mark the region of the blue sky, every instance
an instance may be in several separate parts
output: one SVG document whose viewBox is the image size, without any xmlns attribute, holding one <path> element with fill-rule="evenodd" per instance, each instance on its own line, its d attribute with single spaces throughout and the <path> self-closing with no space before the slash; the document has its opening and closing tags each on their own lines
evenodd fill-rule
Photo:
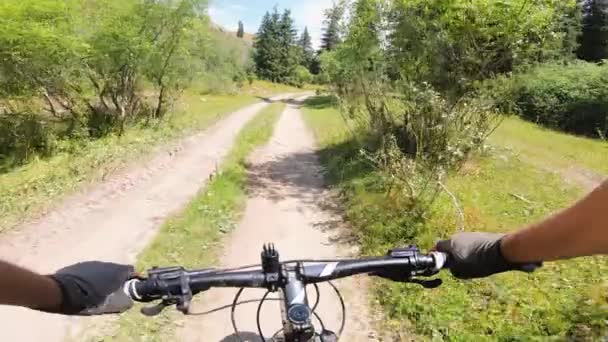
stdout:
<svg viewBox="0 0 608 342">
<path fill-rule="evenodd" d="M 312 37 L 314 46 L 319 47 L 324 10 L 332 6 L 333 0 L 210 0 L 209 9 L 209 14 L 214 22 L 228 29 L 236 31 L 239 19 L 244 22 L 246 32 L 253 33 L 257 32 L 262 18 L 265 12 L 271 10 L 276 4 L 281 12 L 285 8 L 291 9 L 299 31 L 307 26 Z"/>
</svg>

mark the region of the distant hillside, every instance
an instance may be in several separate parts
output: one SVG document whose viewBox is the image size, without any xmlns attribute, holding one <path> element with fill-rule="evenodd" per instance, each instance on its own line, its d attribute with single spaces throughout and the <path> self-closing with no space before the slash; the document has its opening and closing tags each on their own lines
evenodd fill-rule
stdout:
<svg viewBox="0 0 608 342">
<path fill-rule="evenodd" d="M 216 30 L 224 33 L 228 35 L 232 35 L 233 37 L 237 38 L 236 33 L 235 31 L 232 31 L 225 28 L 220 25 L 213 23 L 211 23 L 212 28 Z M 255 38 L 255 35 L 250 33 L 245 32 L 244 37 L 241 39 L 250 46 L 252 46 Z"/>
<path fill-rule="evenodd" d="M 250 44 L 253 44 L 255 37 L 255 35 L 250 33 L 245 32 L 243 39 L 245 41 Z M 234 33 L 235 35 L 236 37 L 236 33 Z"/>
</svg>

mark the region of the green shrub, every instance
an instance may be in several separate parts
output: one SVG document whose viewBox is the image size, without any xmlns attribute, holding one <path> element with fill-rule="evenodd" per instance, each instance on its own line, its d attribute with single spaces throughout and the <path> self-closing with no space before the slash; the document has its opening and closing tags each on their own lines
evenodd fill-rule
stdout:
<svg viewBox="0 0 608 342">
<path fill-rule="evenodd" d="M 6 114 L 0 115 L 0 170 L 24 163 L 35 155 L 47 155 L 52 152 L 54 144 L 54 136 L 50 127 L 50 123 L 42 119 L 40 116 L 28 113 L 21 114 Z"/>
<path fill-rule="evenodd" d="M 513 77 L 512 93 L 502 93 L 506 97 L 510 97 L 516 111 L 525 119 L 553 128 L 576 134 L 596 137 L 608 134 L 608 65 L 598 65 L 590 63 L 579 62 L 567 65 L 559 64 L 549 64 L 538 67 L 527 73 Z"/>
<path fill-rule="evenodd" d="M 297 87 L 303 87 L 305 83 L 306 84 L 312 83 L 313 80 L 313 76 L 310 72 L 306 67 L 300 65 L 295 68 L 291 77 L 290 76 L 290 81 L 289 83 Z"/>
</svg>

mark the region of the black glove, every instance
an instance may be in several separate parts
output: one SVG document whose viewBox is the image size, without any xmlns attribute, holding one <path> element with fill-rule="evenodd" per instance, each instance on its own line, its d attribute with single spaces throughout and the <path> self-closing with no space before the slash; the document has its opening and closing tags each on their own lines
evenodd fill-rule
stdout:
<svg viewBox="0 0 608 342">
<path fill-rule="evenodd" d="M 504 258 L 501 251 L 501 240 L 505 234 L 485 233 L 472 232 L 470 233 L 460 233 L 456 234 L 449 240 L 444 240 L 437 243 L 435 250 L 449 254 L 447 266 L 455 277 L 462 279 L 466 279 L 486 277 L 498 273 L 516 270 L 520 271 L 531 272 L 542 265 L 542 263 L 533 263 L 525 264 L 511 263 Z"/>
<path fill-rule="evenodd" d="M 133 305 L 132 300 L 121 290 L 125 282 L 134 276 L 134 270 L 133 266 L 94 261 L 80 263 L 66 267 L 49 276 L 58 283 L 63 297 L 62 304 L 57 313 L 69 315 L 95 315 L 124 312 Z"/>
</svg>

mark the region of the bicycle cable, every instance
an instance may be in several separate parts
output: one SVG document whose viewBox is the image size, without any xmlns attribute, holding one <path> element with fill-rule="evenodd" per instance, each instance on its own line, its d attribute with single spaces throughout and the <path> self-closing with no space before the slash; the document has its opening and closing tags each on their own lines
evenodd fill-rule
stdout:
<svg viewBox="0 0 608 342">
<path fill-rule="evenodd" d="M 237 326 L 235 313 L 236 311 L 236 307 L 242 303 L 238 301 L 246 288 L 240 288 L 235 295 L 231 308 L 231 323 L 236 336 L 240 342 L 245 342 L 240 333 Z M 333 289 L 339 299 L 342 311 L 342 316 L 340 329 L 337 338 L 339 339 L 343 332 L 345 327 L 346 315 L 346 308 L 344 299 L 339 290 L 331 281 L 327 281 Z M 261 320 L 260 320 L 262 305 L 268 300 L 272 300 L 267 298 L 271 292 L 267 291 L 259 301 L 259 303 L 256 314 L 256 323 L 259 336 L 263 342 L 268 341 L 264 338 L 261 326 Z M 320 301 L 321 292 L 317 283 L 313 284 L 316 294 L 315 302 L 311 310 L 311 312 L 320 323 L 322 331 L 326 331 L 324 322 L 316 311 Z M 288 261 L 282 264 L 312 262 L 337 262 L 337 259 L 332 259 L 335 261 L 317 260 L 308 261 L 304 260 Z M 275 333 L 272 337 L 273 340 L 284 329 L 282 328 Z M 248 266 L 244 266 L 235 270 L 254 267 L 259 265 Z M 245 301 L 246 304 L 252 301 Z"/>
<path fill-rule="evenodd" d="M 346 308 L 345 304 L 344 299 L 341 294 L 337 287 L 332 282 L 328 281 L 329 285 L 333 288 L 339 298 L 342 310 L 342 321 L 340 329 L 338 334 L 337 335 L 337 340 L 339 340 L 340 336 L 341 336 L 344 330 L 346 321 Z"/>
<path fill-rule="evenodd" d="M 266 340 L 264 337 L 261 326 L 261 322 L 260 318 L 261 312 L 262 307 L 267 298 L 267 296 L 272 292 L 268 291 L 264 294 L 264 295 L 259 303 L 256 314 L 256 323 L 258 331 L 259 336 L 262 341 L 262 342 L 266 342 Z"/>
<path fill-rule="evenodd" d="M 317 283 L 314 283 L 313 285 L 315 289 L 316 294 L 316 298 L 315 303 L 312 308 L 311 311 L 314 312 L 319 304 L 320 300 L 320 292 L 319 287 Z"/>
<path fill-rule="evenodd" d="M 245 342 L 245 341 L 240 334 L 236 325 L 235 312 L 238 301 L 241 295 L 245 288 L 240 288 L 234 298 L 233 303 L 231 309 L 231 320 L 234 331 L 236 336 L 239 340 L 241 342 Z"/>
</svg>

